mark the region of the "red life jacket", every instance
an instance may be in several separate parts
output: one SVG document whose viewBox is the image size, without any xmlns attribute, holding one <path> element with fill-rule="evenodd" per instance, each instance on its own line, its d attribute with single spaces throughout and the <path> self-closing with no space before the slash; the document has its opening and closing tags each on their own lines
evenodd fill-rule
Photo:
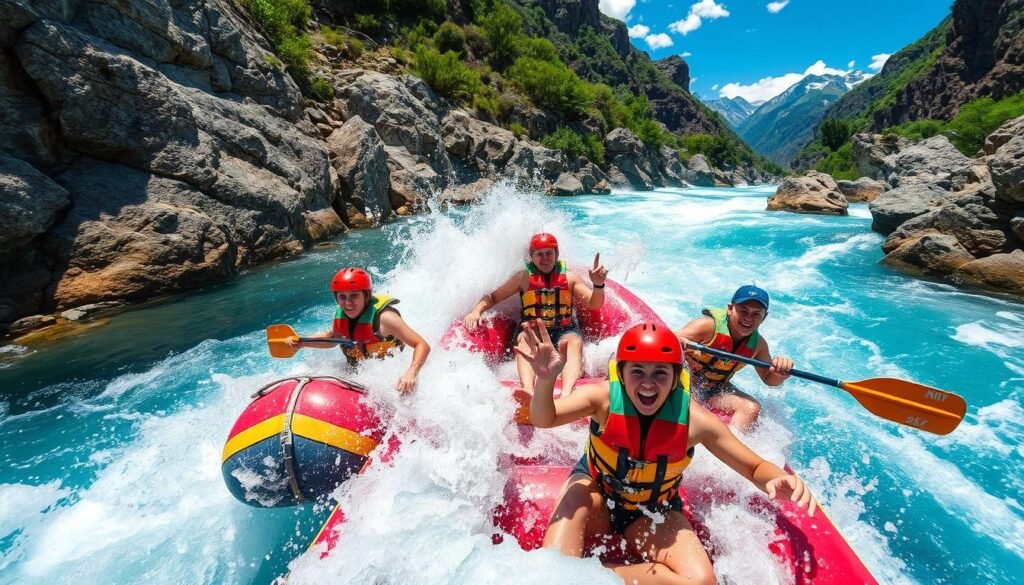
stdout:
<svg viewBox="0 0 1024 585">
<path fill-rule="evenodd" d="M 520 293 L 522 305 L 521 317 L 523 321 L 540 318 L 548 328 L 560 328 L 572 325 L 572 296 L 567 277 L 565 262 L 560 260 L 550 273 L 543 273 L 531 262 L 526 265 L 529 277 L 528 287 L 527 291 Z"/>
<path fill-rule="evenodd" d="M 351 363 L 369 357 L 384 357 L 389 354 L 392 349 L 405 347 L 400 340 L 392 336 L 384 337 L 379 334 L 379 327 L 380 315 L 386 308 L 399 302 L 397 299 L 383 295 L 372 295 L 362 313 L 356 318 L 348 318 L 340 307 L 337 308 L 333 322 L 333 333 L 335 337 L 342 337 L 357 342 L 356 346 L 342 349 Z"/>
<path fill-rule="evenodd" d="M 665 503 L 675 496 L 678 490 L 683 470 L 688 466 L 693 453 L 688 444 L 688 427 L 690 407 L 689 375 L 684 367 L 675 386 L 652 420 L 642 444 L 640 416 L 619 379 L 616 360 L 612 360 L 608 365 L 609 387 L 609 413 L 603 430 L 591 419 L 587 450 L 587 458 L 590 474 L 602 489 L 605 495 L 628 509 Z"/>
</svg>

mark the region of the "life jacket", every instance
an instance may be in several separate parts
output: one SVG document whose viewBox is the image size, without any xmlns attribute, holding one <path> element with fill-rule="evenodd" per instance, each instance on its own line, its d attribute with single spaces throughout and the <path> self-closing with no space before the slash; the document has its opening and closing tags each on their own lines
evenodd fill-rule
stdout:
<svg viewBox="0 0 1024 585">
<path fill-rule="evenodd" d="M 590 473 L 606 496 L 627 509 L 664 504 L 677 494 L 683 471 L 689 464 L 694 451 L 688 447 L 688 432 L 690 396 L 688 371 L 683 368 L 677 383 L 651 422 L 642 445 L 640 416 L 618 377 L 617 363 L 614 359 L 608 364 L 609 394 L 610 400 L 608 416 L 603 431 L 592 418 L 587 446 L 587 460 Z"/>
<path fill-rule="evenodd" d="M 728 382 L 735 373 L 744 367 L 745 363 L 722 358 L 707 354 L 687 351 L 685 355 L 689 366 L 694 376 L 694 383 L 704 388 L 713 388 L 721 384 Z M 746 357 L 752 357 L 757 349 L 759 338 L 758 332 L 753 332 L 741 346 L 736 348 L 728 327 L 727 309 L 722 308 L 716 309 L 704 309 L 701 313 L 714 319 L 715 333 L 713 338 L 706 346 Z"/>
<path fill-rule="evenodd" d="M 524 292 L 520 293 L 522 305 L 521 317 L 523 321 L 540 318 L 548 328 L 560 328 L 572 325 L 572 296 L 567 277 L 565 262 L 560 260 L 552 271 L 547 274 L 543 273 L 531 262 L 527 263 L 526 267 L 529 277 L 528 289 Z"/>
<path fill-rule="evenodd" d="M 340 306 L 336 308 L 333 324 L 333 333 L 335 337 L 342 337 L 357 342 L 357 346 L 342 349 L 351 364 L 371 356 L 381 358 L 388 355 L 392 349 L 405 347 L 400 340 L 392 336 L 384 337 L 379 334 L 379 323 L 381 313 L 390 306 L 399 303 L 398 299 L 382 295 L 371 295 L 368 304 L 357 318 L 350 318 L 346 316 Z"/>
</svg>

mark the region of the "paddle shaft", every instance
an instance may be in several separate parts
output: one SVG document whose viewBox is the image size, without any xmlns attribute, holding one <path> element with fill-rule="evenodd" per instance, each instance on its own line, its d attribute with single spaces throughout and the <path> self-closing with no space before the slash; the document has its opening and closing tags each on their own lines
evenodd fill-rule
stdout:
<svg viewBox="0 0 1024 585">
<path fill-rule="evenodd" d="M 772 364 L 764 361 L 738 355 L 709 347 L 699 343 L 689 342 L 686 347 L 692 349 L 726 359 L 742 362 L 754 366 L 764 368 L 771 368 Z M 841 381 L 812 373 L 794 369 L 789 372 L 790 374 L 797 377 L 832 386 L 843 389 L 843 384 Z"/>
<path fill-rule="evenodd" d="M 359 344 L 355 341 L 345 338 L 326 338 L 304 337 L 299 337 L 297 342 L 310 342 L 335 343 L 347 347 L 353 347 Z"/>
</svg>

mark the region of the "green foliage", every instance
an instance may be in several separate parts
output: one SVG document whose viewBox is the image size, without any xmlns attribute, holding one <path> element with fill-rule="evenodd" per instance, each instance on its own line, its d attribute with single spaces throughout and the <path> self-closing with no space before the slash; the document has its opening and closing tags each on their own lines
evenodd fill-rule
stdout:
<svg viewBox="0 0 1024 585">
<path fill-rule="evenodd" d="M 354 21 L 355 28 L 368 34 L 374 34 L 381 26 L 381 22 L 379 18 L 371 14 L 355 14 Z"/>
<path fill-rule="evenodd" d="M 323 102 L 330 101 L 334 96 L 334 88 L 328 81 L 322 78 L 317 78 L 312 82 L 311 87 L 312 91 L 317 100 Z"/>
<path fill-rule="evenodd" d="M 520 15 L 504 4 L 498 4 L 488 15 L 481 20 L 481 25 L 484 31 L 491 49 L 491 62 L 499 70 L 503 70 L 514 61 L 517 55 L 517 43 L 520 39 L 523 23 Z"/>
<path fill-rule="evenodd" d="M 450 51 L 441 55 L 436 49 L 420 46 L 415 49 L 415 68 L 418 76 L 440 94 L 468 103 L 480 90 L 481 86 L 479 75 L 464 64 L 456 53 Z"/>
<path fill-rule="evenodd" d="M 591 134 L 581 136 L 569 128 L 561 127 L 553 133 L 544 137 L 542 143 L 545 147 L 562 150 L 570 159 L 585 157 L 595 164 L 602 165 L 604 161 L 604 148 L 600 138 Z"/>
<path fill-rule="evenodd" d="M 987 136 L 1009 119 L 1024 115 L 1024 91 L 998 101 L 995 101 L 988 97 L 978 98 L 962 106 L 959 112 L 948 124 L 951 140 L 956 147 L 963 153 L 971 157 L 983 146 Z"/>
<path fill-rule="evenodd" d="M 855 180 L 861 176 L 852 159 L 852 147 L 851 143 L 847 142 L 816 163 L 816 170 L 829 174 L 837 180 Z"/>
<path fill-rule="evenodd" d="M 482 58 L 491 52 L 491 47 L 484 30 L 480 27 L 473 24 L 468 24 L 463 29 L 466 44 L 474 57 L 478 58 Z"/>
<path fill-rule="evenodd" d="M 321 36 L 324 42 L 338 49 L 347 58 L 353 60 L 358 59 L 365 52 L 365 47 L 361 41 L 344 33 L 340 30 L 324 26 L 321 30 Z"/>
<path fill-rule="evenodd" d="M 945 123 L 940 120 L 928 119 L 924 119 L 903 124 L 899 126 L 891 127 L 885 130 L 884 135 L 897 135 L 906 137 L 915 141 L 930 138 L 942 133 L 946 130 Z"/>
<path fill-rule="evenodd" d="M 264 53 L 262 56 L 263 60 L 274 69 L 277 70 L 283 69 L 284 65 L 274 54 Z"/>
<path fill-rule="evenodd" d="M 838 119 L 830 118 L 823 121 L 819 128 L 820 130 L 822 143 L 832 151 L 836 151 L 848 140 L 852 133 L 848 123 Z"/>
<path fill-rule="evenodd" d="M 747 157 L 740 153 L 737 143 L 728 137 L 703 134 L 697 134 L 681 137 L 681 142 L 683 146 L 690 155 L 697 154 L 703 154 L 713 166 L 720 168 L 727 164 L 737 165 Z"/>
<path fill-rule="evenodd" d="M 403 29 L 403 36 L 406 46 L 414 51 L 421 46 L 433 46 L 433 36 L 437 29 L 437 24 L 428 19 L 420 19 L 415 26 Z"/>
<path fill-rule="evenodd" d="M 311 56 L 311 43 L 304 31 L 311 16 L 311 10 L 306 0 L 241 0 L 272 43 L 281 61 L 288 65 L 292 73 L 301 78 L 308 76 Z"/>
<path fill-rule="evenodd" d="M 525 92 L 535 104 L 550 111 L 562 114 L 573 119 L 581 117 L 590 107 L 593 100 L 588 85 L 562 63 L 551 63 L 527 57 L 519 57 L 508 70 L 507 77 Z"/>
<path fill-rule="evenodd" d="M 585 55 L 585 60 L 594 73 L 594 77 L 610 85 L 616 85 L 627 82 L 629 77 L 628 68 L 616 51 L 607 37 L 599 34 L 590 26 L 582 26 L 576 37 L 575 46 L 581 58 Z"/>
<path fill-rule="evenodd" d="M 518 138 L 523 138 L 521 137 L 527 136 L 527 129 L 521 124 L 517 122 L 512 122 L 509 126 L 509 130 Z"/>
<path fill-rule="evenodd" d="M 444 21 L 438 28 L 432 37 L 437 50 L 443 53 L 451 51 L 463 56 L 466 50 L 466 38 L 462 28 L 450 21 Z"/>
<path fill-rule="evenodd" d="M 555 64 L 561 64 L 562 62 L 554 46 L 549 40 L 540 38 L 521 36 L 515 40 L 514 45 L 515 51 L 517 56 L 526 57 L 540 60 Z"/>
<path fill-rule="evenodd" d="M 398 46 L 390 46 L 389 51 L 390 55 L 398 62 L 404 65 L 412 63 L 414 59 L 411 53 L 407 50 Z"/>
<path fill-rule="evenodd" d="M 491 87 L 480 85 L 478 88 L 479 93 L 473 96 L 473 107 L 479 112 L 484 112 L 488 114 L 493 118 L 497 117 L 499 110 L 499 101 L 497 93 Z"/>
</svg>

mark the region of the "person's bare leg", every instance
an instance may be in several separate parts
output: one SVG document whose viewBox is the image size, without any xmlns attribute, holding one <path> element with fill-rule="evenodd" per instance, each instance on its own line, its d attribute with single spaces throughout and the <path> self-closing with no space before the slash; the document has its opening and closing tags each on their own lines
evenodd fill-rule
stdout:
<svg viewBox="0 0 1024 585">
<path fill-rule="evenodd" d="M 717 409 L 732 413 L 731 425 L 743 432 L 749 432 L 757 422 L 761 409 L 759 402 L 753 396 L 732 387 L 730 390 L 714 396 L 707 401 L 709 405 Z"/>
<path fill-rule="evenodd" d="M 628 584 L 645 585 L 714 585 L 716 580 L 712 565 L 703 546 L 687 519 L 679 512 L 672 511 L 666 513 L 663 520 L 656 525 L 650 517 L 645 516 L 634 522 L 625 530 L 625 539 L 645 562 L 631 565 L 606 565 Z"/>
<path fill-rule="evenodd" d="M 582 372 L 582 340 L 580 336 L 576 335 L 566 335 L 559 340 L 559 350 L 565 361 L 565 365 L 562 374 L 562 397 L 571 393 Z"/>
<path fill-rule="evenodd" d="M 522 384 L 523 390 L 531 396 L 533 395 L 535 382 L 535 374 L 529 363 L 516 351 L 516 367 Z M 517 345 L 519 349 L 525 352 L 529 352 L 530 350 L 525 341 L 525 334 L 520 333 L 517 339 Z"/>
<path fill-rule="evenodd" d="M 602 497 L 593 479 L 588 475 L 576 473 L 569 477 L 549 521 L 549 525 L 545 533 L 543 544 L 544 548 L 558 548 L 563 554 L 582 558 L 587 534 L 606 534 L 610 529 L 610 518 Z"/>
</svg>

